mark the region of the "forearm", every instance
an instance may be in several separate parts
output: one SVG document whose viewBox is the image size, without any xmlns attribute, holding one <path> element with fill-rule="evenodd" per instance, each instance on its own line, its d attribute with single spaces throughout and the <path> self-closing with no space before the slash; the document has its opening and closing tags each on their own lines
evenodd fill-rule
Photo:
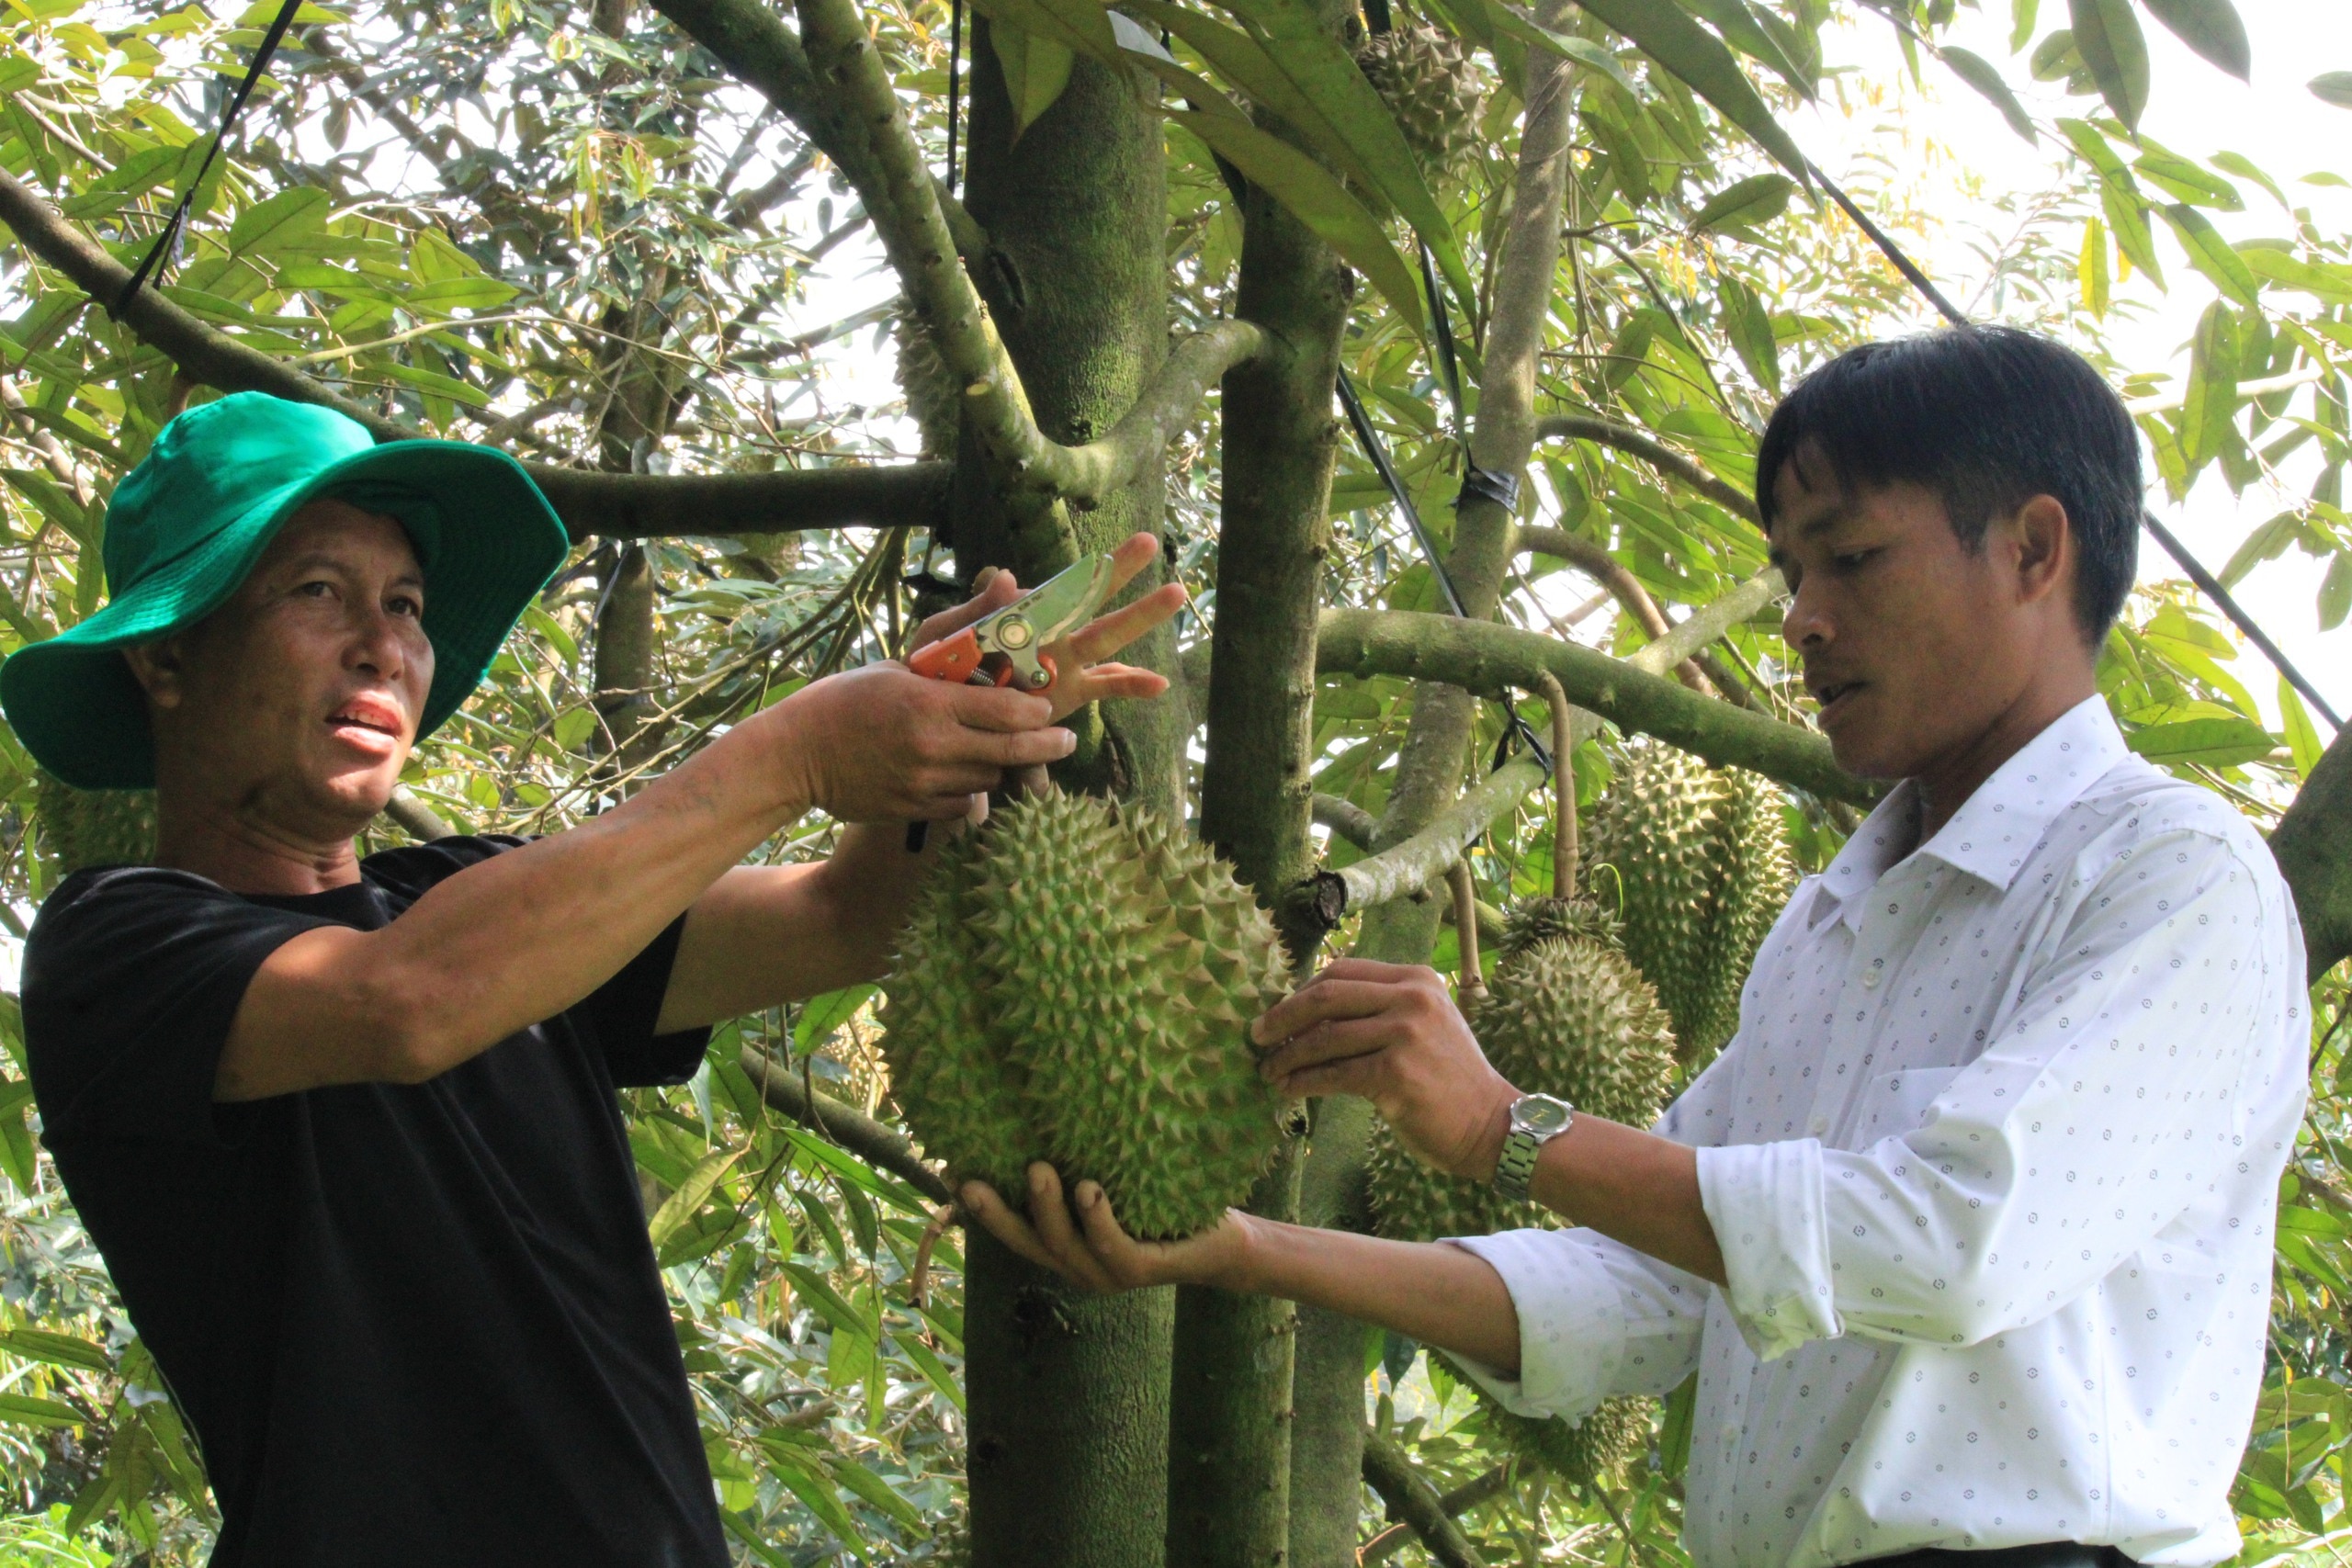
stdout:
<svg viewBox="0 0 2352 1568">
<path fill-rule="evenodd" d="M 1727 1280 L 1723 1254 L 1703 1205 L 1693 1147 L 1579 1111 L 1570 1131 L 1544 1145 L 1530 1183 L 1531 1194 L 1544 1207 L 1656 1259 L 1722 1286 Z"/>
<path fill-rule="evenodd" d="M 1236 1292 L 1271 1295 L 1329 1310 L 1461 1355 L 1515 1377 L 1521 1358 L 1519 1321 L 1510 1296 L 1496 1269 L 1471 1253 L 1451 1246 L 1401 1242 L 1238 1214 L 1241 1241 L 1232 1264 L 1215 1283 Z"/>
<path fill-rule="evenodd" d="M 458 1059 L 573 1004 L 636 955 L 744 855 L 800 812 L 800 805 L 759 786 L 760 758 L 753 747 L 731 748 L 732 734 L 640 791 L 627 803 L 578 827 L 500 856 L 437 886 L 385 931 L 393 968 L 428 979 L 448 1032 L 442 1048 Z"/>
</svg>

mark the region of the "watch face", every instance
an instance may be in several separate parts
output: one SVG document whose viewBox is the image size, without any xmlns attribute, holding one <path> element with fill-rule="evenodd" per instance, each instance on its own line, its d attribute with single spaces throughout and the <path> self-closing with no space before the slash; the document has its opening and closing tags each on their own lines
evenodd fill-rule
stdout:
<svg viewBox="0 0 2352 1568">
<path fill-rule="evenodd" d="M 1550 1096 L 1534 1095 L 1524 1098 L 1513 1107 L 1512 1122 L 1515 1128 L 1542 1136 L 1557 1133 L 1569 1125 L 1573 1112 L 1569 1105 Z"/>
</svg>

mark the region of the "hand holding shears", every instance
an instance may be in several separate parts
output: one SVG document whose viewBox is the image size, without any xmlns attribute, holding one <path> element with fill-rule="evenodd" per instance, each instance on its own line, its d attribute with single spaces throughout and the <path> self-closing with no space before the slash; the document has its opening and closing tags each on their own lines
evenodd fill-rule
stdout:
<svg viewBox="0 0 2352 1568">
<path fill-rule="evenodd" d="M 922 623 L 906 663 L 915 672 L 933 679 L 1023 691 L 1048 698 L 1054 722 L 1089 703 L 1108 698 L 1149 699 L 1166 692 L 1168 678 L 1148 670 L 1103 660 L 1174 615 L 1186 601 L 1182 584 L 1167 583 L 1118 609 L 1098 616 L 1094 612 L 1159 556 L 1159 542 L 1148 533 L 1136 533 L 1113 551 L 1086 557 L 1026 595 L 1009 571 L 983 574 L 973 600 Z M 910 825 L 910 848 L 921 848 L 923 824 Z"/>
</svg>

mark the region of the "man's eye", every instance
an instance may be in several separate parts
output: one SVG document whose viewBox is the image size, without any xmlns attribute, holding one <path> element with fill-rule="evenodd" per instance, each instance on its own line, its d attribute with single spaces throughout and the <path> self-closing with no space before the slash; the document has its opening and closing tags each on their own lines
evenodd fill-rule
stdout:
<svg viewBox="0 0 2352 1568">
<path fill-rule="evenodd" d="M 1838 553 L 1831 556 L 1831 563 L 1834 569 L 1841 572 L 1850 572 L 1858 570 L 1877 553 L 1874 549 Z"/>
<path fill-rule="evenodd" d="M 390 608 L 396 613 L 408 617 L 421 619 L 423 609 L 421 602 L 410 596 L 395 596 L 390 602 Z"/>
<path fill-rule="evenodd" d="M 311 597 L 323 597 L 334 593 L 334 585 L 325 580 L 313 580 L 300 584 L 296 592 L 302 595 Z"/>
</svg>

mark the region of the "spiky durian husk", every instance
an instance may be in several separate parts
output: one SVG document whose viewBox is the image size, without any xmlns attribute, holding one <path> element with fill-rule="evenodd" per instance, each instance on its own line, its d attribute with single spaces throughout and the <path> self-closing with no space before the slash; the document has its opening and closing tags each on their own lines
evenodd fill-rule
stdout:
<svg viewBox="0 0 2352 1568">
<path fill-rule="evenodd" d="M 1644 1396 L 1614 1396 L 1605 1399 L 1579 1422 L 1572 1425 L 1562 1418 L 1532 1419 L 1508 1412 L 1481 1389 L 1479 1393 L 1493 1428 L 1514 1451 L 1541 1462 L 1577 1484 L 1622 1485 L 1629 1463 L 1647 1451 L 1651 1445 L 1656 1401 Z"/>
<path fill-rule="evenodd" d="M 1046 795 L 997 811 L 969 851 L 968 888 L 958 897 L 925 905 L 887 990 L 910 998 L 904 1010 L 885 1012 L 901 1103 L 925 1147 L 956 1167 L 1003 1183 L 1028 1157 L 1050 1157 L 1067 1180 L 1101 1180 L 1125 1226 L 1138 1236 L 1182 1236 L 1206 1227 L 1244 1197 L 1278 1146 L 1278 1103 L 1258 1075 L 1247 1024 L 1284 992 L 1288 972 L 1271 920 L 1213 854 L 1140 809 L 1118 809 L 1089 797 Z M 956 1065 L 930 1066 L 933 1083 L 1012 1085 L 1017 1127 L 995 1129 L 996 1150 L 935 1147 L 933 1125 L 956 1114 L 909 1076 L 918 1063 L 944 1055 Z"/>
<path fill-rule="evenodd" d="M 909 313 L 900 313 L 892 330 L 897 354 L 897 378 L 907 402 L 908 414 L 917 424 L 923 456 L 944 459 L 954 457 L 957 443 L 962 400 L 953 377 L 939 354 L 930 332 Z"/>
<path fill-rule="evenodd" d="M 1044 1154 L 1022 1107 L 1020 1074 L 991 1036 L 982 1005 L 986 981 L 972 939 L 979 856 L 978 835 L 965 834 L 945 847 L 915 901 L 893 968 L 882 985 L 883 1050 L 896 1097 L 927 1155 L 944 1163 L 956 1179 L 975 1178 L 1018 1193 L 1028 1161 Z"/>
<path fill-rule="evenodd" d="M 1523 1091 L 1551 1093 L 1594 1115 L 1645 1127 L 1657 1116 L 1674 1068 L 1674 1043 L 1668 1020 L 1652 990 L 1615 942 L 1615 920 L 1588 900 L 1540 899 L 1513 913 L 1488 997 L 1469 1021 L 1488 1059 L 1501 1076 Z M 1510 1201 L 1487 1184 L 1452 1178 L 1413 1158 L 1384 1126 L 1375 1132 L 1367 1174 L 1375 1225 L 1384 1236 L 1419 1241 L 1557 1224 L 1557 1218 L 1536 1203 Z"/>
<path fill-rule="evenodd" d="M 60 876 L 92 865 L 152 863 L 155 852 L 156 818 L 153 791 L 118 790 L 87 791 L 75 789 L 41 770 L 37 775 L 36 804 L 41 843 Z"/>
<path fill-rule="evenodd" d="M 1641 741 L 1627 748 L 1594 818 L 1587 843 L 1593 891 L 1604 900 L 1621 895 L 1626 951 L 1670 1012 L 1685 1065 L 1697 1065 L 1721 1047 L 1736 1028 L 1740 993 L 1758 948 L 1787 897 L 1793 878 L 1777 798 L 1766 781 L 1739 770 L 1713 768 L 1671 746 Z"/>
<path fill-rule="evenodd" d="M 1433 27 L 1410 24 L 1371 37 L 1356 53 L 1357 63 L 1387 105 L 1417 156 L 1430 172 L 1449 165 L 1474 140 L 1483 96 L 1467 48 L 1453 36 Z"/>
</svg>

